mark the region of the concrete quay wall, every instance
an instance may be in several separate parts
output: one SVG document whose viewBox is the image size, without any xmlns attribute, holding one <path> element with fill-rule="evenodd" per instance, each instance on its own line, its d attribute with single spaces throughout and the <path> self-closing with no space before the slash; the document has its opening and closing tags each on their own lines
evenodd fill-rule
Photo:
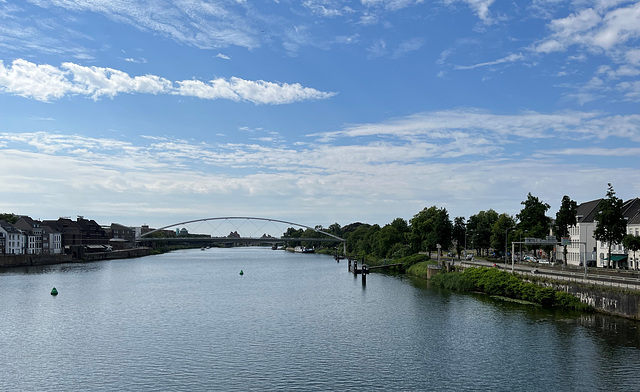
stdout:
<svg viewBox="0 0 640 392">
<path fill-rule="evenodd" d="M 0 268 L 5 267 L 12 267 L 35 266 L 59 264 L 74 262 L 83 262 L 105 260 L 130 258 L 146 256 L 151 254 L 152 249 L 148 248 L 135 248 L 137 249 L 121 250 L 109 252 L 89 253 L 84 254 L 81 259 L 73 258 L 72 255 L 32 255 L 28 254 L 18 255 L 6 255 L 0 256 Z"/>
<path fill-rule="evenodd" d="M 551 287 L 557 290 L 566 292 L 575 296 L 585 303 L 593 307 L 596 311 L 612 315 L 619 316 L 636 320 L 640 320 L 640 292 L 631 290 L 624 290 L 605 288 L 599 287 L 595 285 L 584 286 L 561 283 L 547 283 L 539 282 L 538 284 Z"/>
</svg>

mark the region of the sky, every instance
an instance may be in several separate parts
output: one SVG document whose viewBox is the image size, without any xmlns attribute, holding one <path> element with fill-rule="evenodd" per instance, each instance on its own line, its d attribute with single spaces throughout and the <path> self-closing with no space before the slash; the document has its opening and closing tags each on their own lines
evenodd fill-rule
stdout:
<svg viewBox="0 0 640 392">
<path fill-rule="evenodd" d="M 550 205 L 548 215 L 554 217 L 565 194 L 579 203 L 604 197 L 609 182 L 622 200 L 640 196 L 640 1 L 589 0 L 341 0 L 180 0 L 0 0 L 0 212 L 28 215 L 37 220 L 80 215 L 103 224 L 147 225 L 158 227 L 192 219 L 231 216 L 274 218 L 310 226 L 359 222 L 384 225 L 399 217 L 408 221 L 425 207 L 446 208 L 451 219 L 488 210 L 517 215 L 529 193 Z"/>
</svg>

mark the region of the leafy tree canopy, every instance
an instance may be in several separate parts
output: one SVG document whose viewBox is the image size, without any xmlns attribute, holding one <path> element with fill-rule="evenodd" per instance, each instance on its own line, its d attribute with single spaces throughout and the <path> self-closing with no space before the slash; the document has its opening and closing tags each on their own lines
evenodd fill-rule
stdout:
<svg viewBox="0 0 640 392">
<path fill-rule="evenodd" d="M 615 196 L 615 191 L 609 182 L 606 196 L 599 204 L 595 219 L 597 223 L 594 233 L 594 238 L 599 241 L 608 243 L 608 258 L 610 259 L 612 244 L 616 244 L 621 242 L 626 233 L 626 221 L 622 213 L 623 200 Z"/>
<path fill-rule="evenodd" d="M 561 205 L 559 210 L 556 214 L 556 219 L 555 223 L 556 227 L 556 234 L 558 241 L 563 237 L 568 237 L 569 228 L 577 224 L 577 203 L 570 198 L 569 196 L 565 195 L 562 199 Z"/>
<path fill-rule="evenodd" d="M 0 213 L 0 220 L 3 220 L 11 224 L 15 224 L 18 220 L 19 219 L 18 216 L 12 213 Z"/>
<path fill-rule="evenodd" d="M 448 249 L 451 244 L 452 224 L 449 218 L 448 211 L 444 208 L 439 208 L 432 206 L 424 209 L 414 216 L 411 221 L 411 242 L 415 251 L 422 250 L 427 250 L 432 251 L 437 249 L 437 244 L 441 245 L 442 249 Z"/>
<path fill-rule="evenodd" d="M 546 216 L 546 212 L 550 207 L 550 205 L 541 201 L 530 193 L 528 193 L 527 198 L 528 199 L 520 203 L 524 206 L 516 217 L 519 222 L 518 226 L 523 235 L 527 237 L 542 238 L 546 237 L 549 232 L 550 222 L 550 218 Z"/>
<path fill-rule="evenodd" d="M 471 234 L 472 247 L 479 250 L 481 254 L 483 249 L 488 250 L 491 246 L 492 225 L 498 220 L 498 213 L 492 209 L 486 211 L 481 211 L 475 215 L 471 216 L 467 224 L 467 229 Z"/>
</svg>

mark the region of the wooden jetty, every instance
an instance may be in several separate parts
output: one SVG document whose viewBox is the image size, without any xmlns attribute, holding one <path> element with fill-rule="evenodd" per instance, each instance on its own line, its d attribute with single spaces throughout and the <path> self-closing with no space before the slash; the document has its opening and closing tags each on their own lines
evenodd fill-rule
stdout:
<svg viewBox="0 0 640 392">
<path fill-rule="evenodd" d="M 401 263 L 372 266 L 371 267 L 364 263 L 364 258 L 362 261 L 361 268 L 358 268 L 358 259 L 348 259 L 348 270 L 356 276 L 361 273 L 362 277 L 362 283 L 366 285 L 366 277 L 370 272 L 372 270 L 379 269 L 396 270 L 403 271 L 405 266 Z"/>
</svg>

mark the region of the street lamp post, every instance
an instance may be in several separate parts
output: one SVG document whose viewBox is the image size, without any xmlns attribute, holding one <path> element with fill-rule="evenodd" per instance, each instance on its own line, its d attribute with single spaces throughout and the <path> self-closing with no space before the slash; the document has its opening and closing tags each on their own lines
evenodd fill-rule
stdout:
<svg viewBox="0 0 640 392">
<path fill-rule="evenodd" d="M 464 255 L 465 261 L 467 257 L 467 228 L 465 224 L 465 246 L 464 244 L 465 248 Z"/>
<path fill-rule="evenodd" d="M 515 229 L 515 227 L 511 227 L 507 229 L 506 228 L 505 235 L 505 271 L 507 267 L 507 262 L 508 244 L 508 232 L 511 230 Z"/>
</svg>

